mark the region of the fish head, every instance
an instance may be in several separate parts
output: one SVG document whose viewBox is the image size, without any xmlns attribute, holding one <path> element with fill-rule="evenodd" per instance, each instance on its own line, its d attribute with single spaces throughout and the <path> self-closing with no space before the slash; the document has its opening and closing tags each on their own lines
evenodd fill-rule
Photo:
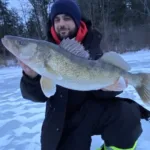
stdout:
<svg viewBox="0 0 150 150">
<path fill-rule="evenodd" d="M 5 37 L 1 39 L 3 45 L 15 56 L 25 64 L 33 70 L 42 76 L 60 79 L 60 76 L 49 66 L 48 61 L 51 56 L 51 46 L 50 48 L 45 45 L 51 45 L 47 43 L 49 42 L 44 42 L 46 41 L 32 39 L 20 37 L 7 35 L 8 36 L 3 36 Z"/>
<path fill-rule="evenodd" d="M 32 41 L 31 40 L 31 39 L 24 38 L 15 36 L 7 35 L 5 36 L 1 39 L 2 43 L 8 51 L 9 51 L 15 56 L 19 59 L 23 61 L 28 61 L 33 58 L 35 53 L 36 53 L 37 49 L 37 45 L 36 42 Z"/>
</svg>

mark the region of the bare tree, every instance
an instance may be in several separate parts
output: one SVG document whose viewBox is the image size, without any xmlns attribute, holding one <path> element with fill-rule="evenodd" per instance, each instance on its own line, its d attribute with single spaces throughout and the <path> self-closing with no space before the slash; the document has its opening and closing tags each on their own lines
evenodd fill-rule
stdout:
<svg viewBox="0 0 150 150">
<path fill-rule="evenodd" d="M 148 4 L 148 0 L 140 0 L 140 1 L 143 5 L 144 6 L 144 10 L 146 10 L 149 17 L 150 17 L 150 6 Z"/>
<path fill-rule="evenodd" d="M 50 0 L 29 0 L 29 1 L 33 7 L 34 9 L 34 11 L 38 20 L 39 26 L 40 24 L 41 33 L 41 37 L 42 39 L 46 39 L 46 34 L 47 30 L 46 32 L 47 18 L 48 20 L 47 13 L 47 5 L 49 1 Z"/>
<path fill-rule="evenodd" d="M 26 26 L 27 33 L 29 33 L 28 26 L 27 28 L 28 15 L 30 12 L 30 8 L 29 10 L 30 6 L 28 2 L 27 4 L 27 1 L 22 0 L 18 0 L 20 5 L 20 9 L 17 10 L 21 11 L 23 19 L 24 24 L 25 22 L 25 28 Z M 26 36 L 28 36 L 27 34 Z"/>
</svg>

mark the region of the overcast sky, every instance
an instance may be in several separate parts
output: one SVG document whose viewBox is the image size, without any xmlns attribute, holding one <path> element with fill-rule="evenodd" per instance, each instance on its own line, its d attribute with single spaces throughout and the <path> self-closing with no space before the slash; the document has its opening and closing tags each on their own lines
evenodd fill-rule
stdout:
<svg viewBox="0 0 150 150">
<path fill-rule="evenodd" d="M 28 0 L 8 0 L 9 1 L 9 8 L 14 8 L 18 10 L 18 12 L 21 15 L 22 14 L 22 7 L 21 7 L 21 4 L 22 4 L 22 6 L 24 7 L 25 10 L 30 10 L 30 8 L 32 7 Z M 50 10 L 49 9 L 50 7 L 48 7 L 48 13 Z M 22 3 L 20 4 L 20 3 Z"/>
<path fill-rule="evenodd" d="M 28 1 L 29 0 L 8 0 L 9 2 L 8 8 L 9 6 L 9 8 L 13 8 L 17 9 L 17 11 L 20 17 L 23 17 L 23 21 L 24 21 L 27 20 L 29 15 L 28 16 L 30 9 L 31 5 L 30 4 Z M 23 14 L 24 11 L 26 13 L 25 17 Z M 24 16 L 26 19 L 24 20 Z"/>
<path fill-rule="evenodd" d="M 21 6 L 20 5 L 18 1 L 19 0 L 9 0 L 10 5 L 8 6 L 13 7 L 17 8 Z"/>
<path fill-rule="evenodd" d="M 30 10 L 32 7 L 28 0 L 8 0 L 9 4 L 8 6 L 9 8 L 13 8 L 17 9 L 17 11 L 19 15 L 23 20 L 24 23 L 27 21 L 30 15 L 28 14 L 30 14 Z M 50 12 L 50 8 L 49 6 L 47 11 L 49 13 Z M 48 5 L 50 6 L 52 5 Z M 23 13 L 24 11 L 24 15 Z"/>
</svg>

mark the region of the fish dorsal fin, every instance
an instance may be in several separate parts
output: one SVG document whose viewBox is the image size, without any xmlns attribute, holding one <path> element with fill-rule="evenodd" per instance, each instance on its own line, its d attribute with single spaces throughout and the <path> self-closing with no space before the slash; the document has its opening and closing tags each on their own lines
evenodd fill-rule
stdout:
<svg viewBox="0 0 150 150">
<path fill-rule="evenodd" d="M 63 39 L 60 44 L 59 46 L 69 52 L 75 55 L 80 57 L 87 58 L 87 60 L 90 56 L 88 51 L 86 50 L 85 50 L 84 46 L 77 41 L 73 38 L 74 39 L 65 38 L 67 39 Z"/>
<path fill-rule="evenodd" d="M 98 60 L 102 60 L 109 63 L 114 65 L 118 67 L 127 71 L 129 71 L 131 69 L 129 65 L 120 55 L 115 52 L 111 52 L 113 51 L 102 54 L 104 55 Z"/>
</svg>

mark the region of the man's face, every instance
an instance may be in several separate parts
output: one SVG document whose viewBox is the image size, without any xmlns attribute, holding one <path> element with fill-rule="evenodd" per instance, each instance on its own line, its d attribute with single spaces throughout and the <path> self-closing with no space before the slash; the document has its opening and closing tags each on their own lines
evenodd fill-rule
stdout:
<svg viewBox="0 0 150 150">
<path fill-rule="evenodd" d="M 74 35 L 75 37 L 76 30 L 77 32 L 76 26 L 74 21 L 71 17 L 64 14 L 59 14 L 61 15 L 57 15 L 54 20 L 54 27 L 56 32 L 60 39 L 66 38 L 68 37 L 73 38 Z"/>
</svg>

